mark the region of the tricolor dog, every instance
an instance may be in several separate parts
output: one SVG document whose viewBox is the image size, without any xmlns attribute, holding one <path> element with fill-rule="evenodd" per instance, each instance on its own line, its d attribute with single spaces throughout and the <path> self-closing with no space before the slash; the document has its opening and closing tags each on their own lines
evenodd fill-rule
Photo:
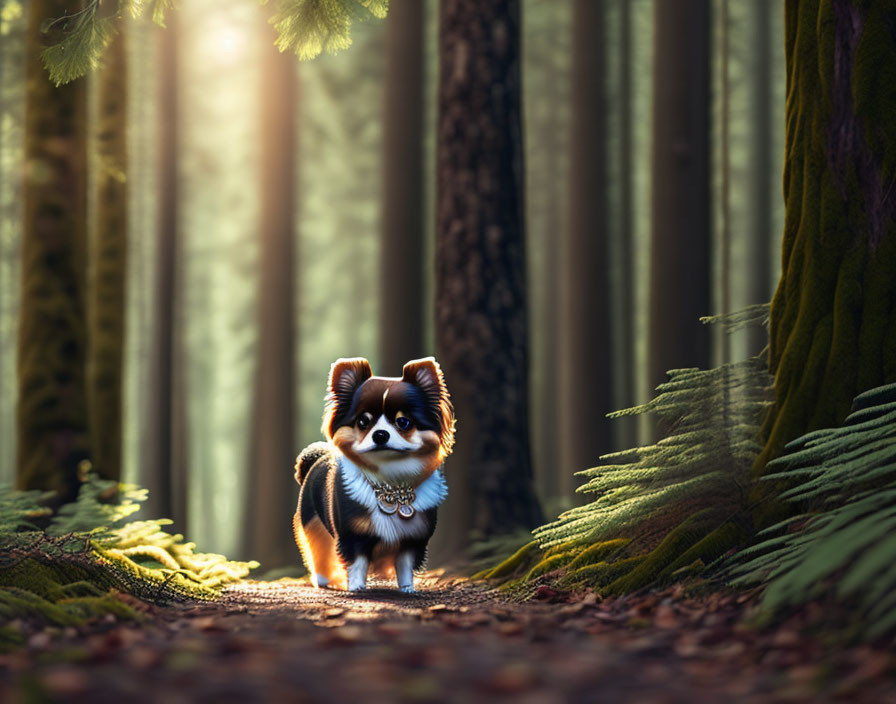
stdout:
<svg viewBox="0 0 896 704">
<path fill-rule="evenodd" d="M 322 430 L 327 440 L 307 446 L 296 460 L 295 477 L 301 488 L 293 524 L 296 540 L 314 586 L 365 590 L 369 572 L 397 579 L 400 590 L 413 593 L 413 574 L 424 562 L 427 544 L 435 529 L 437 509 L 447 496 L 447 487 L 441 466 L 453 447 L 455 422 L 451 401 L 438 363 L 431 357 L 405 363 L 401 378 L 373 376 L 366 358 L 340 359 L 331 366 Z"/>
</svg>

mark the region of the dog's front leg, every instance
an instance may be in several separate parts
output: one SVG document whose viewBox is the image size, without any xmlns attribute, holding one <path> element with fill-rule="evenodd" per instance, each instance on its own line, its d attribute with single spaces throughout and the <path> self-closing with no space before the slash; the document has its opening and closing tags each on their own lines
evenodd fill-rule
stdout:
<svg viewBox="0 0 896 704">
<path fill-rule="evenodd" d="M 414 593 L 415 591 L 413 584 L 413 567 L 415 559 L 414 551 L 406 550 L 398 553 L 395 560 L 395 570 L 399 589 L 403 592 L 408 593 Z"/>
<path fill-rule="evenodd" d="M 358 555 L 354 560 L 347 568 L 347 587 L 349 591 L 360 591 L 366 589 L 367 576 L 369 563 L 368 558 L 363 555 Z"/>
</svg>

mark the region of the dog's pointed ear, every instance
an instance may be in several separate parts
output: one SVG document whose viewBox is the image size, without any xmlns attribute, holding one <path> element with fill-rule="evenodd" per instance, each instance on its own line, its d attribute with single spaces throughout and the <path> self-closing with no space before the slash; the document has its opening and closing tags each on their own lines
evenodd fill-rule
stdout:
<svg viewBox="0 0 896 704">
<path fill-rule="evenodd" d="M 367 358 L 341 358 L 335 361 L 331 366 L 328 384 L 322 431 L 328 438 L 332 438 L 338 422 L 349 410 L 355 392 L 359 386 L 372 376 L 371 368 Z"/>
<path fill-rule="evenodd" d="M 453 408 L 441 368 L 433 357 L 428 357 L 410 361 L 403 366 L 402 381 L 415 385 L 422 391 L 438 425 L 443 446 L 446 455 L 450 451 L 453 445 L 455 424 Z"/>
</svg>

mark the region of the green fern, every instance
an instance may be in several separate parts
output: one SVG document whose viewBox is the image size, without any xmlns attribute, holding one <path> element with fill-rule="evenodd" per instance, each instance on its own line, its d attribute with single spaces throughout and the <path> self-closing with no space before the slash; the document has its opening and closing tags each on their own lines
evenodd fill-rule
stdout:
<svg viewBox="0 0 896 704">
<path fill-rule="evenodd" d="M 669 380 L 657 387 L 657 396 L 647 404 L 610 414 L 611 418 L 654 413 L 666 430 L 666 436 L 655 444 L 602 456 L 603 465 L 577 473 L 590 478 L 578 491 L 597 494 L 595 501 L 566 511 L 555 521 L 533 531 L 542 548 L 573 540 L 584 540 L 591 543 L 623 535 L 629 536 L 650 531 L 661 534 L 663 527 L 683 519 L 682 510 L 693 513 L 704 508 L 730 508 L 732 513 L 742 505 L 744 493 L 750 482 L 750 466 L 761 448 L 757 440 L 759 426 L 771 399 L 772 381 L 761 356 L 708 370 L 682 369 L 669 371 Z M 704 322 L 724 325 L 730 331 L 752 325 L 763 325 L 767 320 L 769 306 L 761 304 L 728 316 L 707 317 Z"/>
<path fill-rule="evenodd" d="M 0 487 L 0 534 L 9 533 L 22 530 L 37 530 L 34 520 L 50 515 L 52 511 L 43 504 L 53 496 L 53 492 L 30 491 L 20 491 L 7 487 Z"/>
<path fill-rule="evenodd" d="M 166 533 L 167 519 L 126 522 L 148 493 L 138 487 L 105 480 L 88 473 L 75 502 L 63 507 L 44 530 L 38 530 L 34 519 L 45 519 L 50 512 L 42 505 L 53 493 L 17 491 L 0 487 L 0 651 L 21 642 L 15 631 L 2 624 L 19 618 L 66 624 L 84 623 L 110 614 L 119 618 L 138 618 L 137 614 L 114 596 L 119 591 L 155 603 L 215 599 L 226 585 L 244 578 L 259 563 L 231 561 L 221 555 L 197 552 L 193 543 L 185 542 L 182 535 Z"/>
<path fill-rule="evenodd" d="M 124 484 L 111 480 L 100 479 L 97 475 L 90 473 L 81 485 L 77 500 L 60 508 L 47 529 L 48 535 L 59 536 L 70 533 L 92 533 L 93 540 L 99 540 L 105 535 L 110 535 L 109 530 L 140 509 L 139 503 L 147 499 L 147 491 L 134 485 Z"/>
<path fill-rule="evenodd" d="M 814 505 L 820 509 L 765 530 L 765 540 L 739 554 L 740 563 L 732 569 L 735 585 L 766 583 L 762 604 L 769 615 L 820 597 L 832 597 L 852 605 L 863 620 L 865 634 L 873 637 L 896 630 L 896 510 L 896 383 L 870 390 L 856 397 L 852 412 L 841 427 L 814 431 L 786 445 L 787 453 L 767 465 L 775 472 L 765 478 L 797 485 L 781 494 L 784 498 L 799 505 Z"/>
</svg>

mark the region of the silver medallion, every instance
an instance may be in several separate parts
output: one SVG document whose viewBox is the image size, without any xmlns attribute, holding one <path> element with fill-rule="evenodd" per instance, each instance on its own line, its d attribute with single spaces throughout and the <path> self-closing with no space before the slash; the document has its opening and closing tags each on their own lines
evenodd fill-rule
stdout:
<svg viewBox="0 0 896 704">
<path fill-rule="evenodd" d="M 384 498 L 380 497 L 377 501 L 379 509 L 384 513 L 389 515 L 394 514 L 399 507 L 398 503 L 394 501 L 390 501 Z"/>
</svg>

